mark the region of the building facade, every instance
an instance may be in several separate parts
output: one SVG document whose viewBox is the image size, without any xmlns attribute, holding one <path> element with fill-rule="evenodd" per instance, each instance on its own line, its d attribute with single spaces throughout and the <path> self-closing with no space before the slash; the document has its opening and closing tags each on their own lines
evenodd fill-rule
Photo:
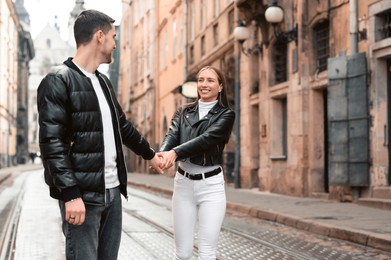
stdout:
<svg viewBox="0 0 391 260">
<path fill-rule="evenodd" d="M 121 40 L 121 58 L 120 63 L 118 83 L 119 87 L 118 89 L 119 99 L 127 116 L 133 123 L 143 136 L 150 142 L 152 147 L 154 147 L 154 143 L 155 107 L 156 88 L 157 74 L 155 69 L 156 59 L 156 46 L 157 42 L 156 15 L 157 9 L 155 5 L 157 1 L 151 0 L 136 0 L 134 1 L 123 2 L 123 16 L 122 25 L 120 30 Z M 128 162 L 128 171 L 148 172 L 148 166 L 147 162 L 127 149 L 125 155 Z"/>
<path fill-rule="evenodd" d="M 154 105 L 154 118 L 149 129 L 154 129 L 147 139 L 159 146 L 175 109 L 187 101 L 180 93 L 181 87 L 185 82 L 193 80 L 198 70 L 205 65 L 213 65 L 223 70 L 227 78 L 230 103 L 237 113 L 237 126 L 226 149 L 225 165 L 228 183 L 233 182 L 241 188 L 257 188 L 261 191 L 297 196 L 322 197 L 344 201 L 358 201 L 363 204 L 391 198 L 389 164 L 391 151 L 389 145 L 391 112 L 390 95 L 390 24 L 391 2 L 384 0 L 357 1 L 337 0 L 328 1 L 308 0 L 289 1 L 267 0 L 215 0 L 211 1 L 199 0 L 173 1 L 154 1 L 156 24 L 149 36 L 157 40 L 154 48 L 155 74 L 148 72 L 156 87 L 153 96 L 145 99 L 140 94 L 138 99 L 126 97 L 122 102 L 125 107 L 137 107 L 138 112 L 132 108 L 132 118 L 145 118 L 145 106 L 139 105 L 142 99 Z M 137 64 L 121 68 L 121 74 L 126 82 L 139 82 L 146 77 L 138 77 L 140 62 L 136 53 L 143 53 L 137 45 L 149 43 L 148 39 L 139 35 L 140 25 L 152 18 L 126 21 L 132 17 L 130 13 L 123 16 L 122 31 L 126 31 L 130 40 L 121 42 L 121 50 L 133 48 L 131 59 L 124 62 Z M 282 21 L 270 22 L 271 7 L 278 7 L 283 16 Z M 245 27 L 247 31 L 246 39 L 237 40 L 234 32 L 236 27 Z M 137 86 L 127 83 L 126 93 L 138 93 Z M 131 1 L 132 14 L 137 17 L 137 1 Z M 131 23 L 133 29 L 128 28 L 126 22 Z M 239 160 L 232 160 L 238 154 Z"/>
<path fill-rule="evenodd" d="M 37 89 L 41 81 L 52 68 L 63 63 L 68 57 L 72 57 L 76 51 L 76 46 L 73 38 L 70 38 L 67 41 L 61 38 L 61 33 L 55 17 L 53 17 L 53 21 L 48 22 L 45 27 L 41 30 L 33 40 L 35 49 L 35 57 L 30 63 L 30 73 L 28 81 L 29 89 L 29 108 L 28 119 L 30 128 L 29 131 L 29 146 L 30 152 L 35 153 L 39 152 L 39 131 L 37 101 Z M 83 1 L 75 0 L 75 5 L 69 16 L 69 28 L 73 28 L 73 24 L 77 16 L 81 11 L 85 10 Z M 72 31 L 68 36 L 73 37 L 73 30 L 69 30 Z"/>
<path fill-rule="evenodd" d="M 213 1 L 213 9 L 207 8 L 206 2 L 173 0 L 167 1 L 140 1 L 136 0 L 123 4 L 123 15 L 121 25 L 121 54 L 119 84 L 119 96 L 121 104 L 131 120 L 153 146 L 158 149 L 167 131 L 175 111 L 180 106 L 195 99 L 183 93 L 184 84 L 195 80 L 195 75 L 201 66 L 212 65 L 225 70 L 229 79 L 230 100 L 233 101 L 233 66 L 234 40 L 232 34 L 233 29 L 234 1 Z M 130 161 L 129 166 L 130 171 L 147 172 L 147 163 L 141 159 L 129 152 Z M 199 27 L 200 15 L 202 15 L 204 24 Z M 205 48 L 202 53 L 197 51 L 201 45 Z M 214 44 L 209 46 L 208 40 L 214 39 Z M 229 145 L 230 149 L 233 150 L 233 145 Z"/>
<path fill-rule="evenodd" d="M 29 150 L 28 131 L 29 133 L 28 114 L 29 110 L 28 101 L 28 79 L 30 71 L 29 63 L 33 59 L 35 52 L 33 43 L 30 32 L 30 20 L 29 15 L 24 6 L 24 0 L 16 0 L 14 3 L 19 20 L 20 25 L 18 41 L 19 42 L 18 51 L 18 77 L 17 100 L 17 122 L 16 157 L 16 162 L 23 164 L 29 161 L 30 157 Z"/>
<path fill-rule="evenodd" d="M 28 143 L 26 138 L 28 126 L 26 118 L 27 108 L 27 79 L 29 72 L 28 64 L 34 55 L 33 47 L 29 30 L 29 21 L 28 16 L 23 10 L 23 2 L 17 1 L 14 5 L 13 1 L 4 0 L 0 2 L 0 167 L 9 167 L 17 164 L 26 162 L 28 158 Z M 20 8 L 16 8 L 15 4 Z"/>
<path fill-rule="evenodd" d="M 241 96 L 249 97 L 250 102 L 241 99 L 241 144 L 241 178 L 243 187 L 252 187 L 255 182 L 260 190 L 296 196 L 322 196 L 343 201 L 357 200 L 362 203 L 369 203 L 371 199 L 386 199 L 391 197 L 390 191 L 388 129 L 389 122 L 388 93 L 388 33 L 389 1 L 264 1 L 260 6 L 259 1 L 248 0 L 235 2 L 240 11 L 239 21 L 244 21 L 253 33 L 242 45 L 245 54 L 241 60 Z M 266 20 L 265 12 L 274 3 L 283 8 L 284 20 L 275 26 Z M 246 137 L 259 136 L 258 140 Z"/>
</svg>

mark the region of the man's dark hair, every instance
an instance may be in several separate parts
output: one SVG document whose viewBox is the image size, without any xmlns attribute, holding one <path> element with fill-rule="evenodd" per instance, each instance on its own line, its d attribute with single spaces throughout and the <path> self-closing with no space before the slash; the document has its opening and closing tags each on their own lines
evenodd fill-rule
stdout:
<svg viewBox="0 0 391 260">
<path fill-rule="evenodd" d="M 74 35 L 77 47 L 83 44 L 89 43 L 91 41 L 93 34 L 99 30 L 102 30 L 105 34 L 112 28 L 112 24 L 116 21 L 104 13 L 94 10 L 85 10 L 80 13 L 76 19 L 74 25 Z"/>
</svg>

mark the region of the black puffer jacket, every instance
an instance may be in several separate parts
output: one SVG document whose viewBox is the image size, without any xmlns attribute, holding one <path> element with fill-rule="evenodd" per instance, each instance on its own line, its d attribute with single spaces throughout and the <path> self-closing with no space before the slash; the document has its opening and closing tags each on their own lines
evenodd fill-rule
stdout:
<svg viewBox="0 0 391 260">
<path fill-rule="evenodd" d="M 221 164 L 222 160 L 223 150 L 230 137 L 235 118 L 235 114 L 230 108 L 221 106 L 217 103 L 208 113 L 205 117 L 199 120 L 198 104 L 195 103 L 177 110 L 172 119 L 170 128 L 163 141 L 160 151 L 168 151 L 172 149 L 177 153 L 177 161 L 189 158 L 190 162 L 202 166 L 211 166 Z"/>
<path fill-rule="evenodd" d="M 86 204 L 105 204 L 105 193 L 104 170 L 105 165 L 102 117 L 97 97 L 93 88 L 91 80 L 82 73 L 69 58 L 64 64 L 57 67 L 42 80 L 38 88 L 37 102 L 39 115 L 39 123 L 40 129 L 39 134 L 40 146 L 45 172 L 45 180 L 50 188 L 50 195 L 54 198 L 67 201 L 81 196 Z M 145 159 L 151 160 L 155 154 L 147 142 L 136 129 L 131 122 L 127 121 L 125 116 L 116 98 L 109 80 L 106 76 L 97 71 L 96 73 L 112 113 L 113 125 L 116 144 L 118 177 L 119 177 L 121 193 L 127 198 L 127 173 L 121 144 L 124 144 Z"/>
</svg>

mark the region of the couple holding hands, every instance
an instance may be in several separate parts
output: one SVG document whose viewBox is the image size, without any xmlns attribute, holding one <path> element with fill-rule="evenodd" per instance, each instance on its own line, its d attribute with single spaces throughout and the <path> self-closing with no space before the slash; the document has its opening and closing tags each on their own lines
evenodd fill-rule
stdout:
<svg viewBox="0 0 391 260">
<path fill-rule="evenodd" d="M 44 172 L 45 182 L 49 185 L 50 196 L 58 200 L 62 219 L 62 227 L 65 238 L 67 259 L 117 259 L 122 230 L 122 205 L 121 194 L 127 199 L 127 172 L 122 148 L 123 144 L 150 163 L 150 167 L 162 174 L 164 170 L 171 167 L 177 162 L 178 166 L 175 177 L 172 204 L 175 246 L 174 259 L 192 259 L 194 236 L 198 222 L 198 250 L 199 259 L 216 259 L 217 243 L 226 208 L 225 185 L 222 164 L 223 150 L 230 137 L 236 114 L 228 107 L 226 83 L 224 76 L 218 68 L 208 66 L 201 68 L 197 75 L 198 100 L 179 108 L 174 115 L 159 152 L 155 152 L 131 122 L 127 120 L 118 102 L 109 78 L 97 70 L 100 64 L 112 62 L 112 54 L 116 46 L 114 20 L 105 14 L 95 10 L 85 10 L 79 14 L 74 25 L 74 33 L 77 49 L 74 57 L 70 58 L 45 76 L 38 88 L 37 101 L 40 131 L 39 136 Z"/>
</svg>

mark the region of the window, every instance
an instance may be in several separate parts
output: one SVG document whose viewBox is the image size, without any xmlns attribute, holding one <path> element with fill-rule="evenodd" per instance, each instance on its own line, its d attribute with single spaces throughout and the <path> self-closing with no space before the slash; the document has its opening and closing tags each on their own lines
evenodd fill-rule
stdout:
<svg viewBox="0 0 391 260">
<path fill-rule="evenodd" d="M 137 82 L 138 80 L 138 71 L 139 57 L 139 53 L 137 49 L 135 52 L 135 62 L 133 64 L 133 68 L 132 70 L 134 82 Z"/>
<path fill-rule="evenodd" d="M 389 10 L 377 16 L 378 19 L 376 19 L 376 30 L 377 30 L 375 38 L 376 38 L 376 41 L 382 40 L 387 38 L 391 37 L 391 11 Z"/>
<path fill-rule="evenodd" d="M 272 61 L 274 62 L 274 84 L 278 84 L 287 81 L 287 43 L 283 41 L 277 41 L 274 46 L 273 57 Z"/>
<path fill-rule="evenodd" d="M 205 36 L 204 34 L 201 38 L 201 56 L 205 55 Z"/>
<path fill-rule="evenodd" d="M 319 72 L 327 70 L 327 61 L 329 57 L 329 23 L 330 22 L 327 21 L 320 23 L 314 27 L 313 32 L 314 30 L 314 41 L 315 51 L 316 67 L 318 71 Z"/>
<path fill-rule="evenodd" d="M 232 34 L 235 27 L 234 11 L 234 9 L 233 9 L 228 12 L 228 25 L 229 35 L 231 35 Z"/>
<path fill-rule="evenodd" d="M 201 0 L 200 2 L 200 6 L 201 22 L 201 27 L 200 25 L 201 30 L 205 29 L 207 21 L 207 13 L 206 6 L 207 6 L 205 2 L 206 2 L 205 0 Z"/>
<path fill-rule="evenodd" d="M 176 58 L 177 44 L 177 31 L 176 20 L 174 19 L 172 23 L 172 42 L 173 40 L 172 44 L 173 48 L 172 49 L 172 59 L 175 59 Z"/>
<path fill-rule="evenodd" d="M 189 63 L 192 64 L 194 63 L 194 46 L 192 46 L 194 45 L 190 46 L 189 51 Z"/>
<path fill-rule="evenodd" d="M 218 0 L 214 0 L 214 16 L 216 19 L 219 15 L 220 11 L 220 7 L 219 4 L 220 6 L 220 1 Z"/>
<path fill-rule="evenodd" d="M 275 99 L 274 98 L 273 103 L 272 131 L 271 133 L 272 135 L 272 159 L 286 159 L 287 157 L 287 100 L 286 96 L 281 98 Z"/>
<path fill-rule="evenodd" d="M 46 45 L 49 50 L 51 47 L 51 39 L 47 39 L 46 41 Z"/>
<path fill-rule="evenodd" d="M 160 38 L 159 49 L 160 47 L 159 57 L 160 55 L 159 64 L 160 70 L 163 70 L 167 65 L 168 40 L 168 37 L 167 28 L 164 28 L 161 33 Z"/>
<path fill-rule="evenodd" d="M 218 24 L 215 24 L 213 27 L 213 40 L 214 46 L 217 46 L 219 41 L 219 36 L 218 31 L 219 33 Z"/>
<path fill-rule="evenodd" d="M 185 25 L 183 21 L 183 15 L 180 15 L 179 20 L 180 31 L 179 38 L 179 53 L 182 53 L 185 47 L 184 45 L 185 35 Z"/>
<path fill-rule="evenodd" d="M 192 42 L 195 38 L 195 5 L 194 1 L 191 1 L 189 10 L 190 9 L 189 13 L 190 13 L 189 17 L 190 23 L 190 39 Z"/>
</svg>

